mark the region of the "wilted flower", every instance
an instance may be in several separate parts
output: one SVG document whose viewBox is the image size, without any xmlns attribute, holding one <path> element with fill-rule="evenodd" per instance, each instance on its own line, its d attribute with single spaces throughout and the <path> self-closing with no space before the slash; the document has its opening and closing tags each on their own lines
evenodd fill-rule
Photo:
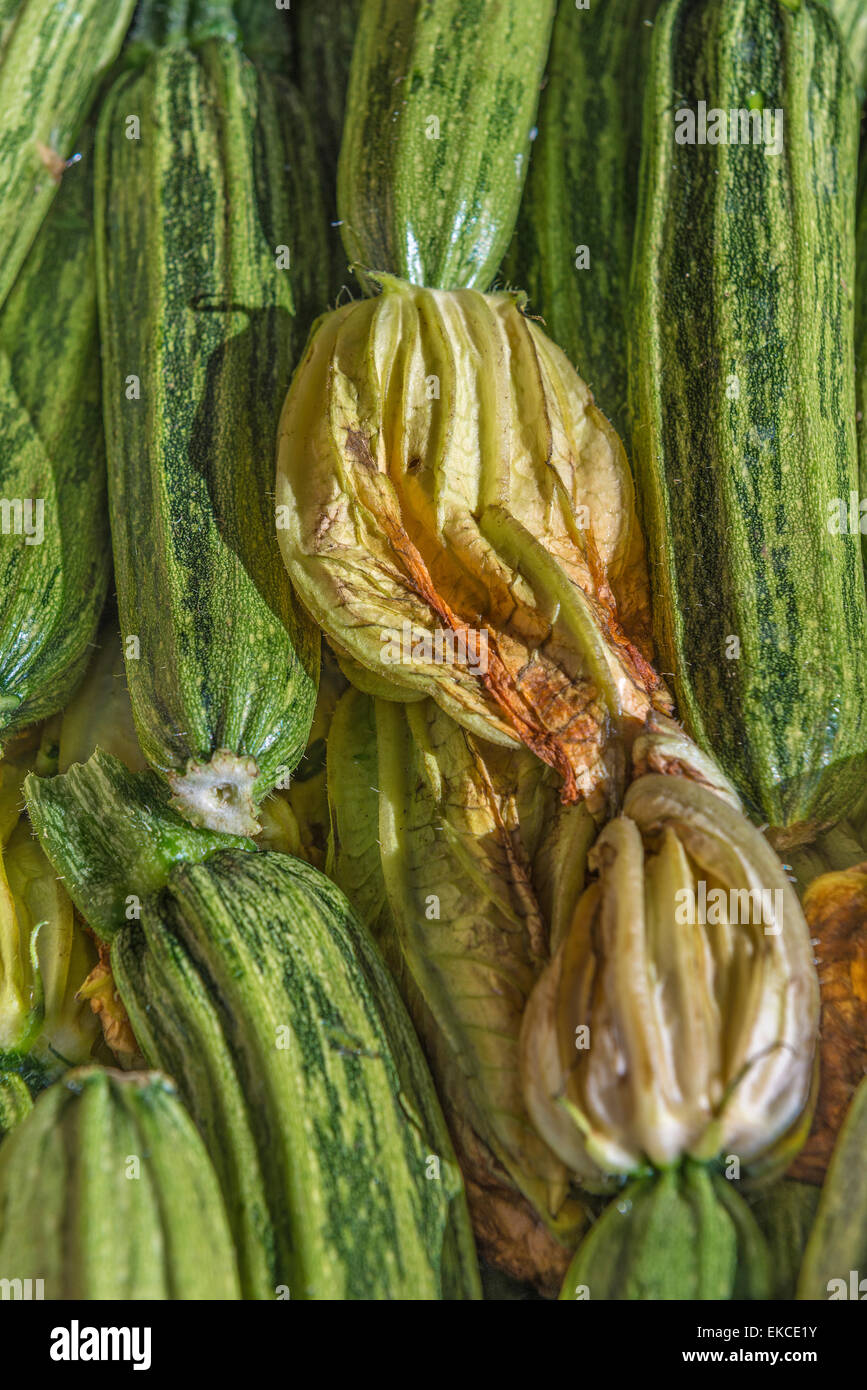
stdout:
<svg viewBox="0 0 867 1390">
<path fill-rule="evenodd" d="M 525 751 L 515 754 L 473 738 L 430 701 L 402 705 L 349 690 L 338 704 L 328 738 L 328 776 L 336 848 L 331 872 L 376 937 L 399 984 L 426 1051 L 450 1124 L 479 1177 L 478 1151 L 488 1152 L 508 1183 L 525 1196 L 556 1236 L 567 1244 L 587 1218 L 570 1193 L 570 1172 L 534 1129 L 523 1097 L 518 1061 L 520 1026 L 527 1000 L 549 956 L 549 931 L 534 890 L 542 836 L 521 822 L 521 807 L 533 799 L 525 779 L 534 776 L 540 809 L 558 804 L 551 772 Z M 575 861 L 570 870 L 581 882 L 591 833 L 581 841 L 579 826 L 561 826 Z M 593 823 L 584 805 L 563 808 L 568 818 Z M 488 1205 L 490 1225 L 508 1209 L 506 1202 Z"/>
<path fill-rule="evenodd" d="M 525 745 L 561 775 L 563 800 L 602 799 L 617 762 L 612 732 L 637 731 L 651 706 L 669 709 L 668 695 L 652 668 L 647 578 L 631 478 L 621 443 L 564 355 L 522 311 L 516 295 L 426 290 L 380 275 L 381 295 L 344 306 L 320 320 L 284 405 L 277 476 L 277 525 L 282 551 L 296 590 L 339 653 L 351 660 L 354 683 L 394 701 L 432 696 L 465 729 L 500 744 Z"/>
<path fill-rule="evenodd" d="M 89 1005 L 75 996 L 95 962 L 96 951 L 75 918 L 72 904 L 26 821 L 22 816 L 0 853 L 0 1052 L 7 1060 L 27 1058 L 42 1073 L 49 1076 L 88 1060 L 100 1030 Z"/>
<path fill-rule="evenodd" d="M 687 1155 L 702 1160 L 733 1156 L 747 1172 L 763 1171 L 801 1142 L 809 1123 L 818 1017 L 818 988 L 808 930 L 796 897 L 774 853 L 757 830 L 719 795 L 688 779 L 650 773 L 636 781 L 627 792 L 622 815 L 605 826 L 589 858 L 599 877 L 581 896 L 567 938 L 537 984 L 526 1011 L 522 1031 L 522 1069 L 527 1106 L 540 1132 L 568 1166 L 590 1186 L 652 1166 L 664 1167 Z"/>
<path fill-rule="evenodd" d="M 738 812 L 744 809 L 737 791 L 711 756 L 702 750 L 686 733 L 677 721 L 653 709 L 648 715 L 644 727 L 633 743 L 631 756 L 632 772 L 634 778 L 652 772 L 687 778 L 707 787 L 725 800 Z"/>
</svg>

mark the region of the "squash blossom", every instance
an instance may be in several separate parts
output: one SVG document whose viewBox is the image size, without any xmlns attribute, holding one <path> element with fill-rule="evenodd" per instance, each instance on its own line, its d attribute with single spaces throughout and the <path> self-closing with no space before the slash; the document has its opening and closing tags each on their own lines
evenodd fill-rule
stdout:
<svg viewBox="0 0 867 1390">
<path fill-rule="evenodd" d="M 277 527 L 283 555 L 297 593 L 337 651 L 351 680 L 369 693 L 400 702 L 432 698 L 470 732 L 500 745 L 525 746 L 559 773 L 565 803 L 589 797 L 592 809 L 611 796 L 619 766 L 620 741 L 639 729 L 651 707 L 669 710 L 669 695 L 653 669 L 644 545 L 636 515 L 631 477 L 621 442 L 565 356 L 523 312 L 517 295 L 424 289 L 378 274 L 379 295 L 341 307 L 319 320 L 289 392 L 281 421 L 277 476 Z"/>
<path fill-rule="evenodd" d="M 583 886 L 584 864 L 596 828 L 585 804 L 562 806 L 552 771 L 523 749 L 518 755 L 476 739 L 447 717 L 433 700 L 405 704 L 375 699 L 350 688 L 337 705 L 328 741 L 328 786 L 333 828 L 331 873 L 375 937 L 400 987 L 425 1049 L 453 1131 L 459 1136 L 467 1174 L 476 1178 L 475 1156 L 487 1153 L 507 1184 L 520 1192 L 557 1239 L 570 1246 L 587 1220 L 582 1204 L 572 1197 L 569 1169 L 534 1129 L 522 1090 L 519 1063 L 520 1022 L 536 982 L 548 961 L 558 905 L 552 883 L 544 899 L 538 887 L 555 869 L 564 882 Z"/>
<path fill-rule="evenodd" d="M 88 1003 L 76 995 L 96 960 L 96 951 L 74 916 L 73 905 L 25 819 L 17 813 L 22 802 L 21 785 L 28 766 L 7 759 L 0 766 L 0 996 L 0 1068 L 19 1070 L 30 1079 L 50 1079 L 69 1066 L 88 1060 L 99 1035 L 99 1024 Z"/>
<path fill-rule="evenodd" d="M 567 936 L 533 990 L 522 1024 L 521 1065 L 527 1107 L 543 1138 L 588 1187 L 604 1188 L 611 1180 L 654 1167 L 663 1169 L 686 1156 L 705 1161 L 739 1159 L 739 1172 L 756 1175 L 789 1160 L 806 1135 L 813 1102 L 819 997 L 809 932 L 794 892 L 764 837 L 732 806 L 708 788 L 680 777 L 649 774 L 635 781 L 626 794 L 622 814 L 605 827 L 589 857 L 599 877 L 581 895 Z"/>
</svg>

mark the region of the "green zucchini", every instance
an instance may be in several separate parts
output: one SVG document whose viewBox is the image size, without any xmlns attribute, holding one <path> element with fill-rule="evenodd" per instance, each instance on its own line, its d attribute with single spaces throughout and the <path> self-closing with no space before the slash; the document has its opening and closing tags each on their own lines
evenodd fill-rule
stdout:
<svg viewBox="0 0 867 1390">
<path fill-rule="evenodd" d="M 76 907 L 102 941 L 109 942 L 129 921 L 137 919 L 143 899 L 163 887 L 173 864 L 197 862 L 222 849 L 254 849 L 252 840 L 192 826 L 169 804 L 168 788 L 152 770 L 132 774 L 118 758 L 100 749 L 85 763 L 73 764 L 64 776 L 54 777 L 29 776 L 23 786 L 30 820 Z"/>
<path fill-rule="evenodd" d="M 40 1280 L 40 1296 L 50 1300 L 237 1300 L 240 1296 L 235 1258 L 218 1181 L 201 1141 L 170 1080 L 156 1073 L 127 1073 L 83 1067 L 48 1089 L 0 1147 L 0 1271 L 19 1280 Z"/>
<path fill-rule="evenodd" d="M 553 15 L 553 0 L 392 0 L 363 0 L 353 52 L 338 173 L 338 207 L 348 259 L 421 285 L 445 289 L 470 288 L 486 290 L 496 274 L 514 228 L 529 157 L 530 144 Z"/>
<path fill-rule="evenodd" d="M 858 529 L 846 523 L 857 488 L 853 359 L 854 201 L 858 116 L 852 80 L 834 21 L 817 0 L 667 0 L 655 22 L 644 113 L 640 207 L 633 264 L 630 384 L 637 483 L 648 543 L 656 634 L 662 669 L 673 674 L 679 712 L 694 739 L 718 758 L 750 809 L 781 846 L 811 840 L 823 826 L 841 818 L 863 784 L 867 738 L 867 614 Z M 719 136 L 718 108 L 728 143 L 700 143 L 704 127 Z"/>
<path fill-rule="evenodd" d="M 852 1299 L 863 1301 L 867 1296 L 867 1165 L 864 1160 L 867 1147 L 867 1080 L 863 1080 L 856 1092 L 837 1140 L 822 1190 L 800 1271 L 797 1292 L 798 1300 Z"/>
<path fill-rule="evenodd" d="M 321 172 L 321 188 L 329 225 L 328 230 L 330 273 L 328 304 L 334 304 L 348 278 L 347 258 L 339 226 L 337 206 L 337 170 L 352 52 L 362 0 L 317 0 L 316 4 L 305 4 L 299 7 L 293 20 L 295 79 L 307 110 L 315 115 L 314 131 Z"/>
<path fill-rule="evenodd" d="M 309 125 L 289 82 L 251 64 L 230 36 L 234 22 L 229 6 L 211 3 L 203 42 L 194 46 L 179 36 L 117 79 L 100 113 L 97 155 L 97 240 L 110 508 L 120 618 L 134 718 L 143 753 L 172 786 L 176 806 L 194 823 L 238 833 L 255 833 L 257 801 L 293 768 L 304 751 L 315 702 L 319 657 L 319 634 L 297 605 L 279 557 L 272 504 L 273 462 L 280 403 L 311 318 L 324 302 L 322 223 Z M 130 113 L 139 113 L 139 138 L 130 138 Z M 216 36 L 221 14 L 227 37 Z"/>
<path fill-rule="evenodd" d="M 110 559 L 105 491 L 92 224 L 92 162 L 88 138 L 81 164 L 67 173 L 61 190 L 0 313 L 0 492 L 2 516 L 0 543 L 0 741 L 59 710 L 83 675 L 107 587 Z"/>
<path fill-rule="evenodd" d="M 692 1300 L 767 1299 L 770 1295 L 770 1264 L 767 1246 L 745 1202 L 726 1180 L 698 1165 L 689 1164 L 632 1182 L 610 1203 L 580 1245 L 565 1278 L 559 1300 Z"/>
<path fill-rule="evenodd" d="M 435 1106 L 432 1094 L 425 1113 L 409 1086 L 378 1001 L 390 985 L 341 893 L 308 865 L 281 854 L 224 851 L 204 864 L 178 867 L 163 895 L 143 909 L 141 929 L 121 933 L 112 952 L 116 982 L 147 1058 L 169 1058 L 194 1118 L 202 1111 L 204 1130 L 227 1064 L 233 1068 L 235 1107 L 241 1105 L 256 1147 L 267 1208 L 266 1240 L 273 1243 L 272 1291 L 282 1284 L 298 1299 L 431 1299 L 474 1296 L 473 1266 L 451 1266 L 451 1207 L 464 1201 L 444 1122 L 431 1129 Z M 210 1020 L 226 1041 L 220 1053 L 190 1045 L 178 1026 L 188 999 L 196 995 L 190 973 L 199 980 L 199 1006 L 213 1004 Z M 232 1129 L 213 1134 L 218 1168 Z M 250 1220 L 262 1219 L 258 1205 L 242 1213 Z M 375 996 L 370 976 L 372 963 L 378 977 Z"/>
<path fill-rule="evenodd" d="M 759 1187 L 750 1199 L 751 1210 L 767 1241 L 772 1277 L 771 1297 L 776 1300 L 793 1300 L 800 1267 L 820 1195 L 819 1189 L 810 1183 L 785 1179 L 769 1187 Z"/>
<path fill-rule="evenodd" d="M 8 294 L 61 182 L 65 163 L 74 153 L 73 146 L 103 77 L 118 54 L 135 6 L 135 0 L 120 0 L 108 5 L 102 0 L 76 0 L 75 5 L 46 5 L 40 0 L 22 0 L 12 15 L 9 4 L 0 9 L 0 305 Z M 55 345 L 51 357 L 58 363 L 62 353 Z"/>
<path fill-rule="evenodd" d="M 23 5 L 23 0 L 0 0 L 0 58 L 15 22 L 17 14 Z"/>
<path fill-rule="evenodd" d="M 859 101 L 863 104 L 867 90 L 867 7 L 862 0 L 827 0 L 828 6 L 838 23 L 855 79 Z"/>
<path fill-rule="evenodd" d="M 552 36 L 546 80 L 539 106 L 538 126 L 514 241 L 505 267 L 510 280 L 527 291 L 532 311 L 541 315 L 549 334 L 568 356 L 629 449 L 627 378 L 628 289 L 637 201 L 641 124 L 641 97 L 654 16 L 661 0 L 611 0 L 579 10 L 572 0 L 559 0 Z"/>
<path fill-rule="evenodd" d="M 115 901 L 133 891 L 136 911 L 112 939 L 111 960 L 116 985 L 147 1061 L 173 1074 L 219 1173 L 237 1246 L 245 1298 L 273 1298 L 282 1287 L 299 1299 L 478 1297 L 478 1276 L 461 1181 L 438 1103 L 412 1027 L 377 951 L 339 890 L 312 867 L 283 853 L 221 849 L 200 863 L 170 861 L 168 814 L 156 798 L 144 822 L 148 774 L 130 774 L 115 760 L 98 756 L 48 783 L 31 777 L 26 788 L 34 821 L 58 872 L 71 861 L 80 868 L 71 890 L 89 920 L 105 920 L 109 852 L 87 864 L 87 851 L 99 835 L 116 856 Z"/>
</svg>

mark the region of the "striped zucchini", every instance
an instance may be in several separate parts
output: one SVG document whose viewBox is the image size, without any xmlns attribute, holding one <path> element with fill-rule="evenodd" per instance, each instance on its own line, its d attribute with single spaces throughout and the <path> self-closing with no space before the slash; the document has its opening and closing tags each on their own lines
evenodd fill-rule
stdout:
<svg viewBox="0 0 867 1390">
<path fill-rule="evenodd" d="M 147 1058 L 170 1065 L 212 1151 L 235 1215 L 238 1244 L 269 1256 L 271 1292 L 285 1284 L 295 1299 L 351 1299 L 473 1297 L 474 1284 L 459 1176 L 433 1095 L 425 1096 L 417 1084 L 431 1086 L 405 1023 L 398 1046 L 379 1001 L 386 998 L 390 1015 L 403 1017 L 389 981 L 340 892 L 303 862 L 269 852 L 250 856 L 226 850 L 205 863 L 175 869 L 165 894 L 145 906 L 140 929 L 121 933 L 113 952 L 115 979 Z M 252 1136 L 265 1204 L 248 1200 L 255 1169 L 240 1161 Z M 236 1151 L 230 1141 L 236 1127 L 244 1138 Z M 225 1130 L 214 1113 L 225 1106 Z"/>
<path fill-rule="evenodd" d="M 256 833 L 256 803 L 294 766 L 304 751 L 315 702 L 319 655 L 319 635 L 297 606 L 280 560 L 271 501 L 276 430 L 281 400 L 310 319 L 324 301 L 322 226 L 310 130 L 289 83 L 251 64 L 230 37 L 213 37 L 220 14 L 227 34 L 233 23 L 228 5 L 210 4 L 205 39 L 197 47 L 178 37 L 117 80 L 101 112 L 97 153 L 98 262 L 111 520 L 120 617 L 134 717 L 143 753 L 171 784 L 176 806 L 194 823 L 238 833 Z"/>
<path fill-rule="evenodd" d="M 21 0 L 13 12 L 9 3 L 0 8 L 0 305 L 8 294 L 60 184 L 64 167 L 102 78 L 116 57 L 135 8 L 135 0 L 76 0 L 75 5 L 39 0 Z M 55 346 L 51 355 L 58 361 L 60 354 Z"/>
<path fill-rule="evenodd" d="M 642 89 L 654 16 L 661 0 L 611 0 L 579 10 L 572 0 L 559 0 L 529 171 L 520 210 L 517 234 L 505 267 L 510 279 L 527 291 L 532 309 L 543 317 L 547 331 L 575 365 L 628 448 L 627 375 L 628 288 L 638 190 Z"/>
<path fill-rule="evenodd" d="M 338 203 L 345 248 L 350 260 L 427 287 L 487 289 L 495 276 L 513 230 L 525 176 L 555 0 L 391 0 L 362 0 L 352 62 L 338 172 Z"/>
<path fill-rule="evenodd" d="M 362 0 L 317 0 L 316 4 L 303 4 L 293 16 L 295 78 L 307 110 L 315 115 L 314 131 L 321 171 L 321 187 L 329 223 L 328 234 L 331 270 L 327 302 L 334 303 L 348 277 L 347 259 L 338 222 L 337 201 L 337 166 L 344 121 L 344 112 L 353 46 Z"/>
<path fill-rule="evenodd" d="M 151 770 L 133 775 L 118 758 L 99 749 L 85 764 L 75 764 L 61 777 L 28 776 L 23 787 L 31 822 L 74 903 L 101 940 L 109 941 L 131 920 L 135 920 L 143 898 L 163 887 L 172 865 L 201 861 L 221 848 L 254 849 L 251 840 L 192 826 L 169 805 L 166 784 Z"/>
<path fill-rule="evenodd" d="M 770 1264 L 768 1248 L 754 1217 L 731 1183 L 700 1165 L 687 1164 L 654 1176 L 639 1178 L 607 1207 L 577 1250 L 560 1294 L 561 1301 L 584 1300 L 763 1300 L 770 1297 Z"/>
<path fill-rule="evenodd" d="M 8 38 L 14 25 L 17 13 L 22 8 L 23 0 L 0 0 L 0 57 L 1 59 Z"/>
<path fill-rule="evenodd" d="M 867 519 L 863 514 L 867 509 L 860 505 L 867 494 L 867 163 L 862 159 L 859 163 L 859 181 L 856 223 L 855 300 L 855 383 L 856 429 L 858 443 L 860 492 L 859 509 L 862 535 L 867 534 Z M 862 556 L 867 564 L 867 543 L 862 539 Z M 863 804 L 867 810 L 867 799 Z"/>
<path fill-rule="evenodd" d="M 638 487 L 648 538 L 657 639 L 663 668 L 673 672 L 680 714 L 696 740 L 716 755 L 755 816 L 768 824 L 779 846 L 806 841 L 843 814 L 863 783 L 867 727 L 867 616 L 858 529 L 847 524 L 857 480 L 853 389 L 853 209 L 858 118 L 851 76 L 832 17 L 816 0 L 667 0 L 655 22 L 644 118 L 640 208 L 634 259 L 630 383 Z M 724 113 L 726 143 L 701 143 L 705 125 L 719 137 L 718 109 Z"/>
<path fill-rule="evenodd" d="M 169 1079 L 156 1073 L 129 1073 L 87 1068 L 73 1072 L 45 1092 L 0 1147 L 0 1275 L 41 1282 L 40 1296 L 50 1300 L 235 1300 L 240 1297 L 236 1263 L 219 1186 L 208 1156 Z"/>
<path fill-rule="evenodd" d="M 68 171 L 61 191 L 0 314 L 0 512 L 0 741 L 60 709 L 83 674 L 106 590 L 110 566 L 98 360 L 96 290 L 93 257 L 91 156 L 89 140 L 80 166 Z"/>
<path fill-rule="evenodd" d="M 285 854 L 222 849 L 201 863 L 169 863 L 167 815 L 155 799 L 142 834 L 147 774 L 128 774 L 117 761 L 97 757 L 48 783 L 31 777 L 26 789 L 34 822 L 59 873 L 71 862 L 80 866 L 70 891 L 91 921 L 104 919 L 108 855 L 87 869 L 87 848 L 99 838 L 116 853 L 115 899 L 134 893 L 133 921 L 113 936 L 111 958 L 115 981 L 146 1059 L 174 1075 L 219 1172 L 237 1245 L 245 1298 L 271 1298 L 284 1286 L 294 1299 L 476 1298 L 479 1282 L 461 1183 L 448 1135 L 415 1035 L 381 959 L 340 891 L 312 867 Z"/>
<path fill-rule="evenodd" d="M 847 51 L 855 80 L 859 100 L 862 104 L 867 94 L 867 6 L 863 0 L 825 0 L 838 23 L 843 41 Z"/>
</svg>

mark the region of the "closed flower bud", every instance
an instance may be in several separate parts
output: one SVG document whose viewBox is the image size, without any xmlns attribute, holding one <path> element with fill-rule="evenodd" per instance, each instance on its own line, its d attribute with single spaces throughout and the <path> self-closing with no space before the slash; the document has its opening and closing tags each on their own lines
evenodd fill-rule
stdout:
<svg viewBox="0 0 867 1390">
<path fill-rule="evenodd" d="M 629 787 L 621 816 L 606 825 L 590 856 L 599 877 L 580 898 L 569 933 L 539 981 L 526 1009 L 522 1030 L 522 1070 L 528 1110 L 551 1147 L 590 1187 L 653 1166 L 661 1169 L 685 1157 L 734 1163 L 733 1174 L 763 1172 L 788 1158 L 807 1132 L 814 1085 L 819 993 L 808 930 L 795 895 L 778 860 L 758 831 L 712 790 L 683 778 L 649 773 Z"/>
<path fill-rule="evenodd" d="M 427 290 L 381 275 L 379 296 L 344 306 L 320 320 L 288 395 L 282 420 L 277 480 L 277 523 L 283 554 L 297 592 L 364 689 L 395 701 L 432 697 L 467 730 L 500 744 L 525 745 L 560 773 L 565 802 L 611 794 L 616 764 L 612 732 L 637 731 L 652 706 L 669 709 L 668 695 L 650 664 L 649 607 L 643 542 L 635 512 L 632 483 L 622 444 L 563 354 L 523 312 L 515 295 Z"/>
</svg>

